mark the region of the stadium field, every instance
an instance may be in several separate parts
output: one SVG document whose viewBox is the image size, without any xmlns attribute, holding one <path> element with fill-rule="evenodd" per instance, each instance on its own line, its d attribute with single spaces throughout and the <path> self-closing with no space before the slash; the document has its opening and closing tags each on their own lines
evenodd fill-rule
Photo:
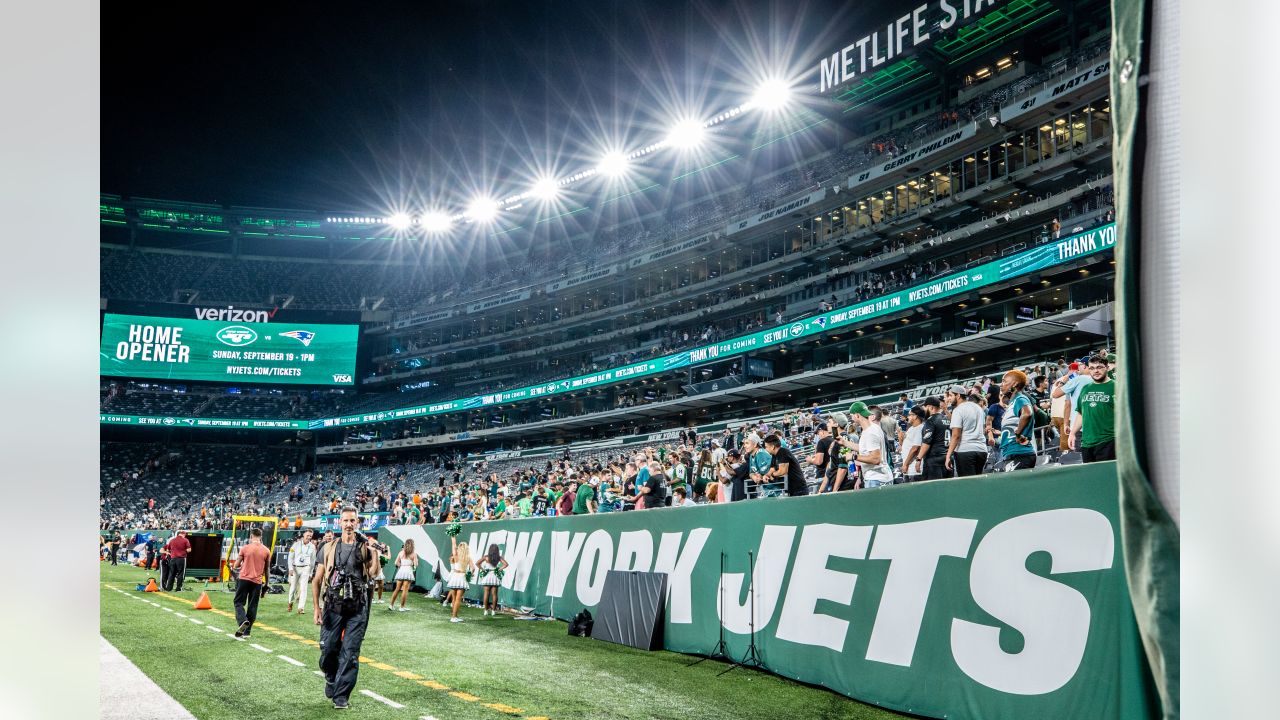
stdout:
<svg viewBox="0 0 1280 720">
<path fill-rule="evenodd" d="M 468 607 L 461 610 L 465 623 L 450 624 L 448 610 L 416 593 L 409 598 L 410 613 L 388 612 L 385 605 L 375 605 L 364 644 L 359 681 L 351 702 L 354 717 L 453 720 L 476 718 L 652 718 L 678 720 L 799 716 L 867 720 L 908 717 L 766 673 L 740 668 L 718 677 L 728 665 L 712 660 L 691 665 L 696 658 L 671 652 L 647 652 L 594 640 L 567 636 L 565 623 L 518 621 L 507 615 L 484 617 Z M 267 595 L 259 605 L 258 623 L 247 641 L 236 640 L 232 596 L 221 583 L 208 585 L 213 611 L 190 609 L 206 585 L 192 582 L 183 593 L 143 593 L 135 590 L 150 574 L 136 567 L 103 565 L 100 575 L 100 624 L 102 636 L 199 720 L 292 720 L 336 713 L 323 694 L 323 680 L 318 674 L 318 627 L 313 624 L 310 605 L 304 615 L 285 614 L 284 594 Z"/>
</svg>

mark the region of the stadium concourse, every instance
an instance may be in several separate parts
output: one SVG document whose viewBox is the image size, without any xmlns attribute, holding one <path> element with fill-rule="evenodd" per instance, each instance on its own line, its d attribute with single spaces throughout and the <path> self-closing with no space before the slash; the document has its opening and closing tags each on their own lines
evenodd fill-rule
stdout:
<svg viewBox="0 0 1280 720">
<path fill-rule="evenodd" d="M 1117 346 L 1117 189 L 1110 4 L 1094 0 L 996 2 L 929 4 L 850 35 L 848 47 L 806 49 L 822 83 L 766 81 L 659 138 L 639 140 L 530 183 L 528 168 L 507 168 L 505 185 L 465 199 L 445 191 L 319 210 L 142 197 L 121 186 L 101 195 L 100 495 L 101 627 L 116 694 L 156 698 L 148 712 L 206 719 L 310 717 L 350 705 L 369 718 L 774 718 L 797 712 L 835 718 L 1051 716 L 1063 706 L 1090 718 L 1152 715 L 1119 547 L 1119 506 L 1114 482 Z M 609 585 L 628 574 L 661 577 L 655 653 L 568 635 L 581 611 L 609 614 Z M 893 54 L 857 72 L 858 49 L 885 30 Z M 372 541 L 368 558 L 324 535 L 359 532 Z M 332 638 L 357 644 L 340 666 Z"/>
</svg>

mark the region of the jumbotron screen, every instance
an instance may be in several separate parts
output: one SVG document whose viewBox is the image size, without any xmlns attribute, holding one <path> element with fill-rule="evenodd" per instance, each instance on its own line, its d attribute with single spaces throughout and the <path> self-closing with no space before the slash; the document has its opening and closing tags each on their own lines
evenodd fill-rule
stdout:
<svg viewBox="0 0 1280 720">
<path fill-rule="evenodd" d="M 215 382 L 274 383 L 354 386 L 359 326 L 309 323 L 269 323 L 235 322 L 111 314 L 104 315 L 100 352 L 100 375 L 110 376 Z"/>
</svg>

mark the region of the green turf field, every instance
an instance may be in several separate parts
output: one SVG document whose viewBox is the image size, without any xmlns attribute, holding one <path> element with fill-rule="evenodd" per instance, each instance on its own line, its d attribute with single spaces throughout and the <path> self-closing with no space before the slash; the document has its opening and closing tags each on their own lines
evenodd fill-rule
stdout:
<svg viewBox="0 0 1280 720">
<path fill-rule="evenodd" d="M 506 614 L 488 618 L 464 606 L 465 623 L 450 624 L 448 610 L 418 594 L 409 597 L 410 612 L 389 612 L 375 604 L 362 651 L 362 665 L 349 716 L 376 719 L 550 718 L 556 720 L 619 718 L 699 719 L 804 717 L 873 720 L 907 717 L 762 672 L 739 669 L 717 678 L 727 664 L 710 660 L 690 666 L 696 658 L 669 652 L 646 652 L 586 638 L 568 637 L 565 623 L 519 621 Z M 324 697 L 318 670 L 318 627 L 313 624 L 310 603 L 306 615 L 285 615 L 284 595 L 269 595 L 260 602 L 258 621 L 248 642 L 236 641 L 232 595 L 220 584 L 209 585 L 214 611 L 191 611 L 203 583 L 189 583 L 190 593 L 139 593 L 133 588 L 148 575 L 140 568 L 102 565 L 101 634 L 169 694 L 201 720 L 294 720 L 338 713 Z M 396 708 L 359 693 L 363 688 L 405 707 Z"/>
</svg>

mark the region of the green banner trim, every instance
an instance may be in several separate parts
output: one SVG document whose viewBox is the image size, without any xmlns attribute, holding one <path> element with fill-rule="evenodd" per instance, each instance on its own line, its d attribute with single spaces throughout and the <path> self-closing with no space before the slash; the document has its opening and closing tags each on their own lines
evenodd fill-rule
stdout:
<svg viewBox="0 0 1280 720">
<path fill-rule="evenodd" d="M 751 594 L 755 594 L 756 642 L 768 670 L 888 708 L 933 717 L 1020 719 L 1035 717 L 1151 718 L 1154 699 L 1126 587 L 1120 548 L 1115 464 L 1103 463 L 835 494 L 633 512 L 465 523 L 458 540 L 470 543 L 474 559 L 495 543 L 510 564 L 499 591 L 501 604 L 566 619 L 599 603 L 608 570 L 667 572 L 665 648 L 695 654 L 711 652 L 723 624 L 729 657 L 741 659 L 749 642 Z M 380 535 L 397 553 L 406 538 L 414 538 L 419 558 L 417 585 L 430 588 L 437 566 L 447 578 L 451 542 L 442 524 L 386 527 Z M 468 597 L 479 598 L 481 588 L 473 582 Z M 754 553 L 755 573 L 750 575 L 748 551 Z"/>
</svg>

